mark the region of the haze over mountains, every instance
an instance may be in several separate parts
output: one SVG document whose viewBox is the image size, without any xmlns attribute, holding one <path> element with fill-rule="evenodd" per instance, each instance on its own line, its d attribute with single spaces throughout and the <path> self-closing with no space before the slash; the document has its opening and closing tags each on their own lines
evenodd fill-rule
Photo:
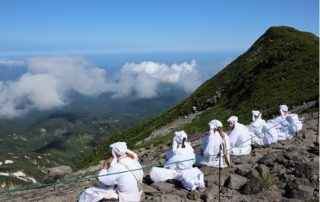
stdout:
<svg viewBox="0 0 320 202">
<path fill-rule="evenodd" d="M 73 165 L 82 158 L 90 151 L 103 139 L 109 135 L 123 130 L 170 108 L 183 99 L 212 72 L 216 71 L 214 67 L 221 68 L 225 62 L 228 62 L 234 53 L 218 55 L 213 57 L 216 64 L 212 66 L 212 60 L 205 54 L 198 54 L 194 55 L 196 59 L 192 61 L 192 55 L 168 54 L 168 61 L 178 61 L 176 62 L 164 62 L 159 55 L 135 56 L 124 56 L 118 55 L 111 61 L 110 65 L 102 65 L 112 56 L 44 56 L 9 59 L 5 58 L 0 61 L 0 73 L 1 78 L 0 87 L 0 144 L 0 163 L 10 159 L 13 163 L 0 165 L 0 172 L 7 173 L 12 173 L 22 170 L 29 177 L 40 180 L 44 173 L 46 168 L 61 164 Z M 15 185 L 33 183 L 28 177 L 26 182 L 12 177 L 0 177 L 3 181 Z M 187 59 L 191 58 L 188 62 L 182 62 Z M 97 61 L 98 67 L 92 62 Z M 149 56 L 151 60 L 146 60 Z"/>
</svg>

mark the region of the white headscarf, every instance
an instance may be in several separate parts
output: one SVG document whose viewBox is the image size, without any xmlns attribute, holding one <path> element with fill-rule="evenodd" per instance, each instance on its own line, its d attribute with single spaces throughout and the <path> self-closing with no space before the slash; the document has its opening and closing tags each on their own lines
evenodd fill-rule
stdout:
<svg viewBox="0 0 320 202">
<path fill-rule="evenodd" d="M 223 124 L 218 120 L 211 120 L 208 124 L 210 128 L 210 130 L 214 129 L 215 127 L 217 129 L 219 127 L 223 127 Z"/>
<path fill-rule="evenodd" d="M 188 139 L 187 138 L 187 133 L 186 135 L 185 131 L 181 130 L 183 131 L 179 131 L 175 132 L 174 140 L 179 144 L 182 144 L 184 138 Z"/>
<path fill-rule="evenodd" d="M 234 123 L 238 122 L 238 117 L 234 116 L 230 116 L 232 117 L 228 117 L 230 118 L 226 121 L 229 122 L 236 122 Z"/>
<path fill-rule="evenodd" d="M 252 121 L 254 121 L 258 119 L 261 119 L 261 115 L 262 115 L 260 111 L 254 110 L 252 112 Z"/>
<path fill-rule="evenodd" d="M 279 107 L 281 116 L 284 116 L 284 112 L 287 112 L 288 110 L 288 109 L 287 105 L 280 105 Z"/>
<path fill-rule="evenodd" d="M 116 159 L 117 159 L 116 153 L 121 156 L 126 154 L 130 154 L 134 155 L 135 158 L 137 158 L 137 154 L 136 154 L 132 151 L 127 148 L 127 146 L 126 142 L 117 142 L 112 144 L 111 143 L 110 148 L 112 148 L 112 154 L 115 160 Z"/>
</svg>

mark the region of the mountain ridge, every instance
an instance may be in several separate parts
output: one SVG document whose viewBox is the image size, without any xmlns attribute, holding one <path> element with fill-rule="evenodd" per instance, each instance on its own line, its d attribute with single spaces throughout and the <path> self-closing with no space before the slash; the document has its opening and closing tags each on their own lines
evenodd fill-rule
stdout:
<svg viewBox="0 0 320 202">
<path fill-rule="evenodd" d="M 176 106 L 150 120 L 146 121 L 123 132 L 110 136 L 104 141 L 90 154 L 83 161 L 78 164 L 78 168 L 82 168 L 97 163 L 107 155 L 107 148 L 112 142 L 119 141 L 126 141 L 131 148 L 138 142 L 150 136 L 153 131 L 169 123 L 178 117 L 190 115 L 194 106 L 200 111 L 203 111 L 209 107 L 212 109 L 206 111 L 198 118 L 191 123 L 181 128 L 174 129 L 185 129 L 192 137 L 192 133 L 206 130 L 208 121 L 213 118 L 219 119 L 225 123 L 226 118 L 231 115 L 237 115 L 241 121 L 246 122 L 250 119 L 250 111 L 253 109 L 260 109 L 265 117 L 269 117 L 277 112 L 279 105 L 285 103 L 290 106 L 302 104 L 304 102 L 318 100 L 319 94 L 318 90 L 319 82 L 319 60 L 318 56 L 319 50 L 319 38 L 311 33 L 302 32 L 290 27 L 281 26 L 279 27 L 271 27 L 260 37 L 256 41 L 250 48 L 213 77 L 205 82 L 193 93 Z M 164 141 L 168 141 L 173 134 L 164 134 Z"/>
</svg>

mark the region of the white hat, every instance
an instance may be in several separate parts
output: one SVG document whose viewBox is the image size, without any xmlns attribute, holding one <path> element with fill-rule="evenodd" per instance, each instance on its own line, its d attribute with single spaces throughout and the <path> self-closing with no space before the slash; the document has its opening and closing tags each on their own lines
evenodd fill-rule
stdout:
<svg viewBox="0 0 320 202">
<path fill-rule="evenodd" d="M 234 116 L 233 116 L 229 117 L 230 118 L 226 121 L 229 122 L 238 122 L 238 117 Z"/>
<path fill-rule="evenodd" d="M 208 124 L 210 128 L 210 129 L 219 128 L 217 127 L 221 127 L 224 125 L 218 120 L 211 120 Z"/>
<path fill-rule="evenodd" d="M 288 110 L 288 109 L 287 105 L 281 105 L 279 106 L 281 115 L 284 116 L 284 112 L 287 112 Z"/>
<path fill-rule="evenodd" d="M 287 105 L 281 105 L 279 106 L 280 110 L 284 111 L 288 111 L 288 109 Z"/>
<path fill-rule="evenodd" d="M 261 112 L 256 110 L 253 110 L 252 113 L 252 121 L 254 121 L 259 118 L 261 118 Z"/>
<path fill-rule="evenodd" d="M 122 155 L 126 154 L 127 150 L 127 146 L 125 142 L 117 142 L 112 144 L 111 143 L 110 148 L 112 148 L 112 152 L 115 153 L 120 154 L 118 155 Z"/>
<path fill-rule="evenodd" d="M 185 131 L 181 130 L 183 131 L 179 131 L 175 132 L 174 140 L 178 143 L 181 144 L 182 143 L 184 138 L 188 139 L 187 138 L 187 133 L 186 135 Z"/>
</svg>

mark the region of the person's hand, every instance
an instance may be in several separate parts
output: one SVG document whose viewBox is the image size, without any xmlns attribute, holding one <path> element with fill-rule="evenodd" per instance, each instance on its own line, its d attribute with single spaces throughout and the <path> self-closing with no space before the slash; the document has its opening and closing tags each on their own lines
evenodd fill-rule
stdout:
<svg viewBox="0 0 320 202">
<path fill-rule="evenodd" d="M 107 159 L 106 159 L 103 165 L 103 169 L 108 169 L 109 168 L 111 163 L 113 160 L 113 158 L 111 157 Z"/>
</svg>

